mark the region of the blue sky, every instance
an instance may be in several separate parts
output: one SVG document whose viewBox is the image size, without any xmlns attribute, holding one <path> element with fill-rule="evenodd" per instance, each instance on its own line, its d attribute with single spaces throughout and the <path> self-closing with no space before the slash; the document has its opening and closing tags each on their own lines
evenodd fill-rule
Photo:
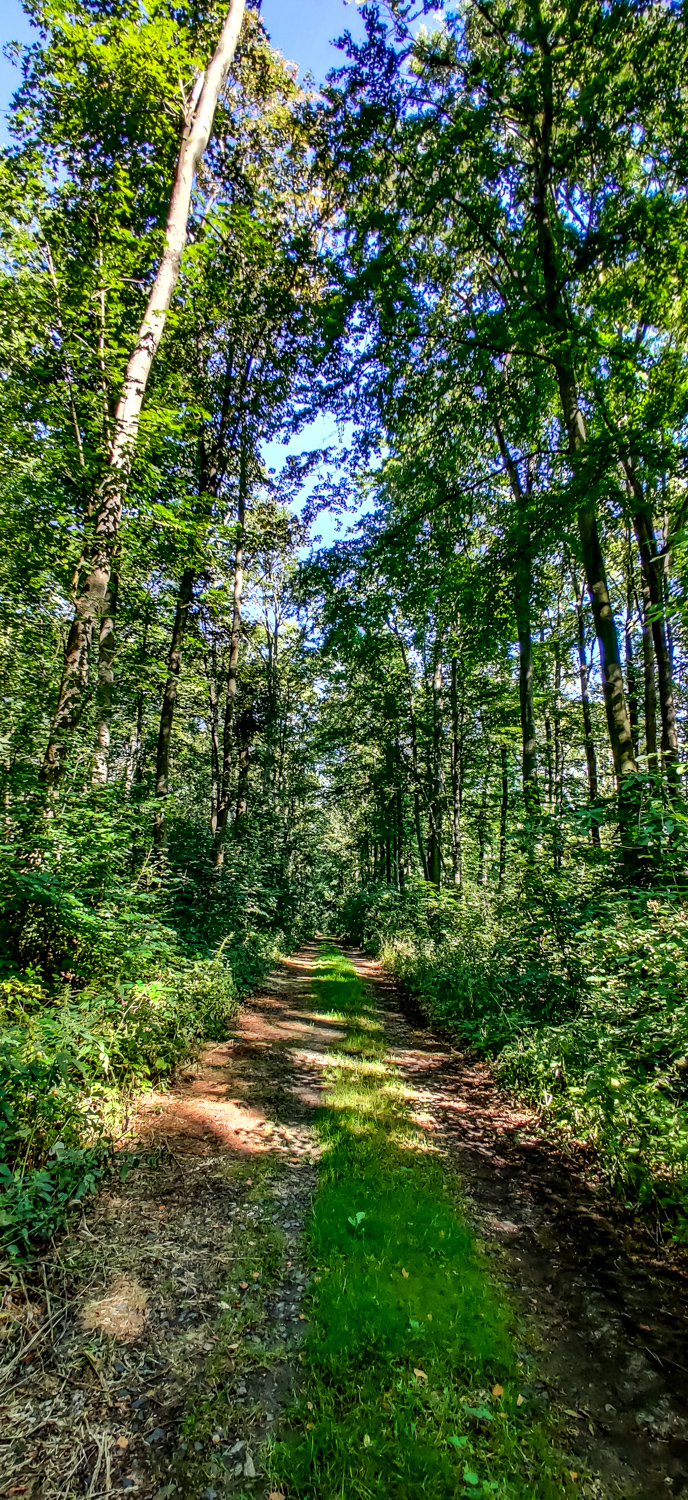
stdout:
<svg viewBox="0 0 688 1500">
<path fill-rule="evenodd" d="M 338 64 L 340 56 L 331 40 L 349 28 L 355 36 L 362 34 L 362 23 L 355 4 L 339 0 L 263 0 L 262 14 L 273 44 L 290 60 L 297 63 L 301 77 L 309 70 L 318 81 L 323 81 L 329 68 Z M 13 40 L 28 41 L 34 34 L 19 0 L 2 0 L 0 7 L 0 42 L 3 46 Z M 18 78 L 17 69 L 2 57 L 0 61 L 0 112 L 3 117 Z"/>
<path fill-rule="evenodd" d="M 340 65 L 341 55 L 332 40 L 348 29 L 357 37 L 363 34 L 363 26 L 355 4 L 339 0 L 263 0 L 262 15 L 273 45 L 298 66 L 300 76 L 311 72 L 317 81 L 324 81 L 329 68 Z M 266 446 L 265 457 L 272 466 L 280 467 L 286 455 L 338 443 L 338 435 L 331 420 L 323 417 L 285 447 L 274 443 Z M 10 41 L 29 42 L 37 33 L 30 25 L 19 0 L 2 0 L 0 7 L 0 44 L 2 48 Z M 19 80 L 18 69 L 0 54 L 0 143 L 8 140 L 5 115 Z M 322 514 L 317 525 L 317 531 L 327 543 L 335 534 L 334 521 Z"/>
</svg>

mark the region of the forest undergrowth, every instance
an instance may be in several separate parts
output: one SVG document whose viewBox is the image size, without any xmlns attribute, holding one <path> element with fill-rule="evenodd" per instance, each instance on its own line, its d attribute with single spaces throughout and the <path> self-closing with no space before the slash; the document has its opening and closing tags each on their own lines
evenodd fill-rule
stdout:
<svg viewBox="0 0 688 1500">
<path fill-rule="evenodd" d="M 127 1149 L 129 1118 L 141 1093 L 166 1081 L 197 1056 L 204 1041 L 223 1038 L 243 996 L 259 982 L 289 942 L 282 929 L 258 925 L 254 912 L 248 912 L 238 859 L 232 881 L 196 884 L 187 868 L 181 881 L 159 862 L 149 879 L 133 879 L 122 866 L 129 851 L 118 844 L 115 818 L 104 824 L 111 841 L 110 860 L 99 862 L 98 880 L 84 879 L 82 838 L 59 865 L 19 874 L 6 861 L 2 895 L 3 964 L 0 970 L 0 1248 L 9 1261 L 20 1259 L 60 1229 L 109 1173 L 126 1174 L 137 1162 L 136 1152 Z"/>
<path fill-rule="evenodd" d="M 348 934 L 381 960 L 420 1005 L 430 1022 L 476 1053 L 491 1058 L 497 1080 L 539 1108 L 542 1125 L 595 1149 L 594 1170 L 627 1212 L 648 1214 L 660 1234 L 685 1241 L 688 1230 L 688 991 L 688 944 L 683 896 L 673 888 L 600 887 L 597 869 L 579 861 L 565 878 L 523 866 L 520 879 L 503 892 L 476 887 L 458 894 L 417 884 L 403 893 L 372 887 L 351 900 L 347 912 Z"/>
<path fill-rule="evenodd" d="M 316 1126 L 323 1148 L 320 1178 L 306 1237 L 313 1275 L 308 1307 L 313 1322 L 303 1348 L 301 1388 L 290 1435 L 274 1449 L 271 1462 L 275 1480 L 291 1497 L 410 1500 L 417 1496 L 556 1497 L 572 1482 L 549 1431 L 521 1394 L 525 1368 L 513 1349 L 513 1316 L 497 1288 L 490 1282 L 462 1213 L 458 1180 L 413 1122 L 403 1081 L 390 1058 L 380 1016 L 348 957 L 328 942 L 322 946 L 309 1000 L 317 1019 L 344 1027 L 344 1037 L 333 1046 L 325 1077 L 327 1092 Z"/>
</svg>

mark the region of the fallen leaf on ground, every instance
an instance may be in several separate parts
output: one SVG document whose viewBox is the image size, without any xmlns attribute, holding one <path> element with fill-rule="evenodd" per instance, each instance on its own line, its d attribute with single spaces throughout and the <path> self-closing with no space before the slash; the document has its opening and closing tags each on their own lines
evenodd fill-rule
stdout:
<svg viewBox="0 0 688 1500">
<path fill-rule="evenodd" d="M 520 1407 L 524 1402 L 524 1398 L 520 1393 L 517 1398 L 517 1406 Z"/>
<path fill-rule="evenodd" d="M 409 1274 L 406 1270 L 405 1268 L 402 1268 L 401 1274 L 405 1279 L 409 1279 Z"/>
<path fill-rule="evenodd" d="M 577 1471 L 570 1471 L 570 1477 L 573 1482 L 577 1482 L 578 1475 Z"/>
<path fill-rule="evenodd" d="M 268 1496 L 268 1500 L 285 1500 L 284 1492 L 275 1491 L 271 1491 Z"/>
<path fill-rule="evenodd" d="M 129 1441 L 126 1437 L 120 1436 L 116 1441 L 116 1445 L 119 1449 L 123 1450 L 127 1449 L 129 1445 Z"/>
<path fill-rule="evenodd" d="M 496 1398 L 502 1397 L 504 1393 L 502 1385 L 498 1384 L 495 1384 L 492 1389 L 492 1396 Z"/>
<path fill-rule="evenodd" d="M 414 1368 L 413 1372 L 417 1379 L 425 1381 L 427 1377 L 426 1373 L 420 1369 Z"/>
</svg>

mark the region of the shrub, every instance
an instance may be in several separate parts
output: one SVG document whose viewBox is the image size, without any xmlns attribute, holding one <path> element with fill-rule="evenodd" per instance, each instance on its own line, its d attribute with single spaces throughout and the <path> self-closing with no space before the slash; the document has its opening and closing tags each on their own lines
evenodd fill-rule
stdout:
<svg viewBox="0 0 688 1500">
<path fill-rule="evenodd" d="M 681 1226 L 688 1211 L 688 929 L 684 898 L 674 890 L 598 889 L 592 871 L 588 879 L 578 871 L 575 891 L 561 875 L 556 883 L 540 871 L 527 873 L 504 894 L 471 889 L 461 897 L 420 884 L 405 894 L 370 888 L 349 905 L 346 916 L 350 935 L 371 950 L 420 1002 L 430 1019 L 475 1051 L 492 1057 L 496 1076 L 534 1104 L 552 1124 L 594 1144 L 610 1187 L 631 1207 L 639 1205 Z"/>
</svg>

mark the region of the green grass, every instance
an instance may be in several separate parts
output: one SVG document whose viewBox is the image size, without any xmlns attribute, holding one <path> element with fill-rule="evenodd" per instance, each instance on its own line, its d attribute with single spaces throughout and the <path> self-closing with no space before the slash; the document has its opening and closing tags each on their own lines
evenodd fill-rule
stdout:
<svg viewBox="0 0 688 1500">
<path fill-rule="evenodd" d="M 311 1002 L 317 1014 L 340 1022 L 346 1035 L 332 1054 L 326 1107 L 320 1112 L 319 1129 L 325 1152 L 309 1235 L 314 1278 L 310 1302 L 311 1329 L 302 1354 L 303 1386 L 292 1419 L 292 1437 L 276 1446 L 269 1459 L 274 1483 L 291 1500 L 408 1500 L 490 1496 L 541 1500 L 575 1491 L 561 1459 L 527 1397 L 519 1400 L 524 1379 L 512 1345 L 509 1309 L 490 1281 L 459 1207 L 458 1192 L 446 1160 L 430 1146 L 410 1117 L 402 1081 L 389 1059 L 379 1018 L 349 960 L 336 949 L 323 944 Z"/>
</svg>

